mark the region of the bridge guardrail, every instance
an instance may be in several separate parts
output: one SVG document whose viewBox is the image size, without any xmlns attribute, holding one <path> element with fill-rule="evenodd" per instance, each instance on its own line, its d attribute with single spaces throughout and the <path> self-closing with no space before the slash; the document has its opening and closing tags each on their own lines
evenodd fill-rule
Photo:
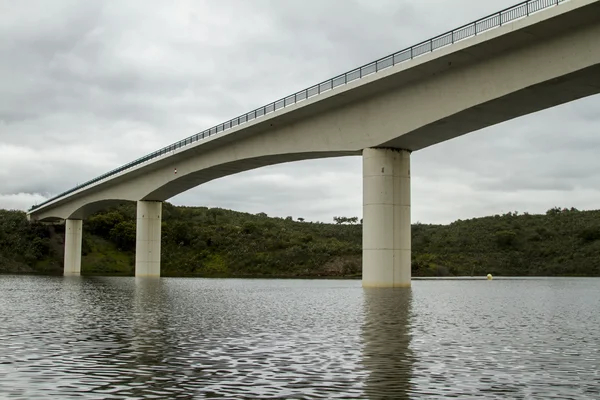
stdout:
<svg viewBox="0 0 600 400">
<path fill-rule="evenodd" d="M 450 45 L 462 40 L 472 37 L 491 29 L 530 15 L 545 9 L 556 6 L 569 0 L 527 0 L 495 13 L 392 54 L 302 90 L 220 124 L 155 151 L 66 191 L 30 208 L 32 211 L 50 202 L 93 184 L 168 153 L 235 127 L 254 120 L 281 109 L 306 100 L 372 74 Z"/>
</svg>

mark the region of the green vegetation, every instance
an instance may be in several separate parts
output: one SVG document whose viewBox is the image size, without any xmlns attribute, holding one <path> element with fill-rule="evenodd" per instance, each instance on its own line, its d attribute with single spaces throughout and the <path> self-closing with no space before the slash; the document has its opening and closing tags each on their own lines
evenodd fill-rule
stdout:
<svg viewBox="0 0 600 400">
<path fill-rule="evenodd" d="M 263 213 L 255 215 L 221 209 L 198 207 L 176 207 L 165 202 L 163 209 L 162 248 L 162 276 L 248 277 L 360 277 L 362 228 L 357 217 L 335 217 L 332 224 L 303 222 L 303 218 L 271 218 Z M 413 225 L 413 276 L 455 276 L 492 274 L 509 276 L 600 276 L 600 211 L 583 211 L 555 208 L 542 215 L 511 213 L 456 222 L 448 225 L 429 225 L 417 223 Z M 27 223 L 24 212 L 0 210 L 0 272 L 23 273 L 62 274 L 64 226 Z M 129 204 L 93 215 L 84 222 L 82 269 L 83 274 L 133 275 L 135 243 L 135 205 Z"/>
</svg>

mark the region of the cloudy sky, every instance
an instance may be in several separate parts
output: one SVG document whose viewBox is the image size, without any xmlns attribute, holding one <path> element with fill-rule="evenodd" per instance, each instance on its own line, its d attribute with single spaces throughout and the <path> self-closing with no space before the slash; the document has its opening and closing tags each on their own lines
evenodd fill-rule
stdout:
<svg viewBox="0 0 600 400">
<path fill-rule="evenodd" d="M 513 4 L 514 0 L 257 0 L 151 0 L 85 1 L 75 0 L 0 0 L 0 208 L 22 209 L 156 149 L 293 92 Z M 554 206 L 600 209 L 600 112 L 600 97 L 595 96 L 501 124 L 412 154 L 413 222 L 438 223 L 517 210 L 539 213 Z M 201 205 L 331 222 L 334 215 L 360 216 L 362 204 L 361 158 L 347 158 L 298 162 L 259 169 L 207 183 L 169 200 L 178 205 Z"/>
</svg>

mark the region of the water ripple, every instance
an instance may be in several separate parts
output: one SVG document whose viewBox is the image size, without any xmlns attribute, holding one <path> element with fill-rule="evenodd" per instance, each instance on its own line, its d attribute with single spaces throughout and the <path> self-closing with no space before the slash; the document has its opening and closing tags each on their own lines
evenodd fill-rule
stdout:
<svg viewBox="0 0 600 400">
<path fill-rule="evenodd" d="M 600 279 L 571 279 L 470 281 L 416 281 L 412 290 L 363 290 L 358 281 L 226 280 L 189 279 L 75 278 L 0 276 L 0 397 L 14 399 L 56 398 L 61 399 L 132 399 L 253 398 L 278 399 L 329 398 L 442 398 L 446 397 L 531 399 L 536 398 L 600 399 Z"/>
</svg>

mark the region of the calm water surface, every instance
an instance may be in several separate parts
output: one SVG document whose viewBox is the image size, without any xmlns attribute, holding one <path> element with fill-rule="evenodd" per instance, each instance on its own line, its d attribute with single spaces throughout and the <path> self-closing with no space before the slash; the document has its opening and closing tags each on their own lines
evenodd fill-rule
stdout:
<svg viewBox="0 0 600 400">
<path fill-rule="evenodd" d="M 533 398 L 600 399 L 600 279 L 539 279 L 479 281 L 415 281 L 411 290 L 363 290 L 357 281 L 160 279 L 146 280 L 131 278 L 0 276 L 0 398 L 86 398 L 224 398 L 437 398 L 455 396 L 467 398 Z"/>
</svg>

